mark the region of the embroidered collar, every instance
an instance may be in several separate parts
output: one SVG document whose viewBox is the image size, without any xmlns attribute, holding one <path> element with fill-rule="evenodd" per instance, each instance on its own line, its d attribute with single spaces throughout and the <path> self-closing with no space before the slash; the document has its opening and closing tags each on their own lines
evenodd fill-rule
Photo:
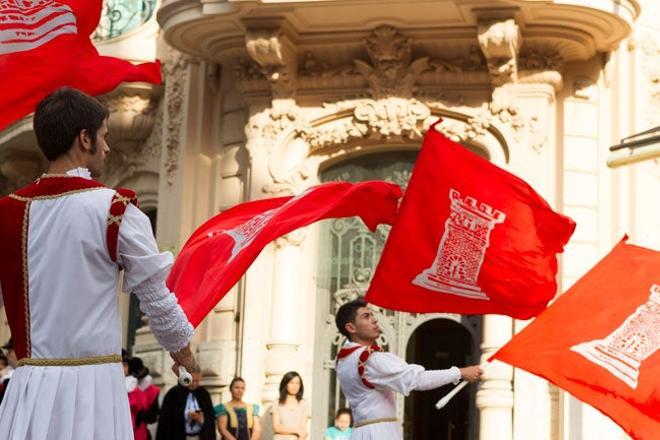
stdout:
<svg viewBox="0 0 660 440">
<path fill-rule="evenodd" d="M 84 178 L 89 180 L 93 179 L 91 173 L 88 168 L 82 167 L 78 167 L 69 170 L 64 174 L 53 174 L 45 173 L 41 175 L 39 179 L 45 178 L 60 177 L 79 177 Z"/>
</svg>

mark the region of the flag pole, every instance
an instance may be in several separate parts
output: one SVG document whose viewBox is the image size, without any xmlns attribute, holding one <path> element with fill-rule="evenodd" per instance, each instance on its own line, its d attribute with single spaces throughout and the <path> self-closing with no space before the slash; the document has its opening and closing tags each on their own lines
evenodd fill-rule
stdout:
<svg viewBox="0 0 660 440">
<path fill-rule="evenodd" d="M 444 396 L 436 403 L 435 408 L 439 410 L 446 406 L 449 401 L 464 388 L 470 382 L 462 380 L 457 386 Z M 486 364 L 482 364 L 479 368 L 485 369 Z"/>
</svg>

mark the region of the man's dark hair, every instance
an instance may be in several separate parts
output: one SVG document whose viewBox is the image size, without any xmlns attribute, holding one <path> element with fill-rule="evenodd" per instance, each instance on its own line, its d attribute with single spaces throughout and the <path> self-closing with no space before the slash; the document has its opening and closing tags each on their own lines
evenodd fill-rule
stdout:
<svg viewBox="0 0 660 440">
<path fill-rule="evenodd" d="M 37 104 L 34 116 L 33 125 L 39 147 L 50 162 L 68 152 L 75 140 L 82 130 L 86 130 L 88 134 L 92 139 L 92 153 L 95 153 L 97 132 L 109 114 L 108 110 L 96 99 L 78 90 L 67 87 L 62 87 L 47 96 Z"/>
<path fill-rule="evenodd" d="M 335 322 L 338 329 L 346 338 L 350 340 L 350 335 L 345 328 L 346 324 L 351 323 L 355 323 L 358 309 L 363 307 L 367 307 L 368 303 L 362 298 L 359 298 L 348 302 L 342 305 L 339 309 L 336 314 Z"/>
<path fill-rule="evenodd" d="M 303 397 L 304 392 L 304 388 L 302 378 L 298 373 L 294 371 L 290 371 L 285 374 L 282 379 L 280 383 L 279 390 L 279 403 L 283 405 L 286 401 L 287 395 L 287 386 L 290 381 L 296 377 L 300 378 L 300 388 L 296 396 L 297 401 L 301 401 Z"/>
</svg>

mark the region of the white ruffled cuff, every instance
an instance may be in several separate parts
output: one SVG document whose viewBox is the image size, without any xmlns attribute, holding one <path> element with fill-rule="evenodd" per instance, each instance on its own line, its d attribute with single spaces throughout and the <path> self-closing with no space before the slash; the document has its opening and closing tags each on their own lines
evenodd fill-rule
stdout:
<svg viewBox="0 0 660 440">
<path fill-rule="evenodd" d="M 423 372 L 418 376 L 416 389 L 421 391 L 435 389 L 450 383 L 457 384 L 461 378 L 460 370 L 454 366 L 449 369 L 443 370 L 428 370 Z"/>
<path fill-rule="evenodd" d="M 178 302 L 176 297 L 167 287 L 164 281 L 153 283 L 146 282 L 136 287 L 132 292 L 139 298 L 140 310 L 147 315 L 150 327 L 158 342 L 169 352 L 178 352 L 191 342 L 194 332 L 194 328 L 187 318 Z"/>
</svg>

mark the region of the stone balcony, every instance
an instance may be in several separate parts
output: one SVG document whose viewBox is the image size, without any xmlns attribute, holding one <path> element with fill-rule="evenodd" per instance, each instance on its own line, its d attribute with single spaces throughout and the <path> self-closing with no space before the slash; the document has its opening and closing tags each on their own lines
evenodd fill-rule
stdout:
<svg viewBox="0 0 660 440">
<path fill-rule="evenodd" d="M 339 52 L 354 58 L 359 46 L 355 43 L 362 40 L 375 28 L 383 24 L 414 33 L 419 44 L 441 48 L 442 52 L 451 58 L 465 52 L 465 43 L 472 43 L 476 38 L 478 25 L 485 20 L 513 18 L 521 30 L 524 47 L 541 51 L 551 49 L 559 54 L 564 62 L 587 59 L 598 53 L 613 51 L 630 32 L 632 24 L 641 11 L 636 0 L 469 0 L 292 0 L 288 1 L 268 0 L 164 0 L 156 15 L 168 43 L 185 53 L 219 63 L 232 59 L 245 51 L 245 36 L 250 28 L 278 27 L 285 33 L 301 59 L 306 47 L 313 46 L 320 49 L 319 55 L 325 63 L 340 64 L 346 61 Z"/>
</svg>

